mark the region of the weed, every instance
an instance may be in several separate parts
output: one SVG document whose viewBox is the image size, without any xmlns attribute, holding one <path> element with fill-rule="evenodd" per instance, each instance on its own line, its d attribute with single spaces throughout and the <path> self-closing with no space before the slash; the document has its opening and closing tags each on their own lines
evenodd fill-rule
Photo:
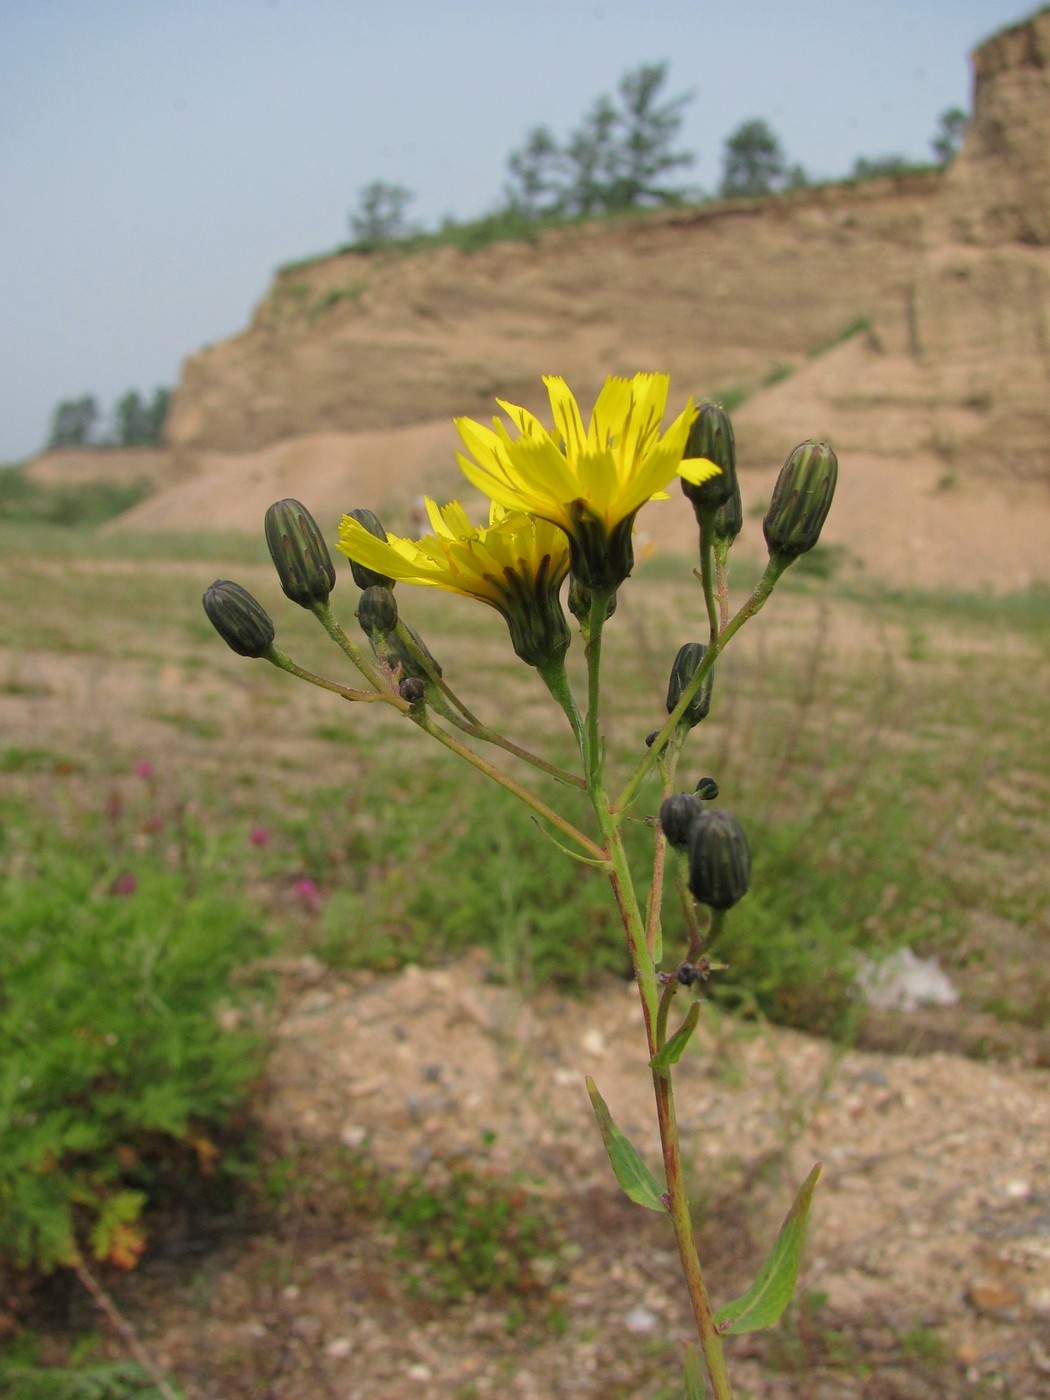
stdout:
<svg viewBox="0 0 1050 1400">
<path fill-rule="evenodd" d="M 334 1158 L 282 1159 L 267 1173 L 266 1184 L 271 1200 L 292 1217 L 311 1200 L 344 1223 L 348 1218 L 363 1221 L 377 1232 L 373 1247 L 389 1261 L 407 1295 L 452 1305 L 483 1293 L 514 1308 L 553 1304 L 550 1291 L 561 1281 L 564 1238 L 558 1224 L 533 1190 L 485 1168 L 484 1151 L 469 1162 L 434 1158 L 421 1170 L 389 1172 L 360 1151 L 340 1150 Z"/>
<path fill-rule="evenodd" d="M 0 1356 L 0 1400 L 159 1400 L 160 1393 L 142 1369 L 134 1363 L 97 1363 L 84 1366 L 40 1368 L 7 1363 Z"/>
<path fill-rule="evenodd" d="M 123 513 L 148 496 L 153 488 L 149 481 L 119 482 L 100 480 L 46 487 L 30 479 L 23 468 L 14 467 L 0 471 L 0 517 L 12 522 L 49 524 L 67 529 L 98 525 Z"/>
<path fill-rule="evenodd" d="M 260 929 L 223 880 L 173 869 L 147 852 L 136 858 L 134 871 L 122 866 L 123 854 L 83 826 L 65 839 L 40 829 L 0 845 L 0 922 L 5 930 L 0 955 L 0 1258 L 48 1271 L 81 1250 L 130 1268 L 144 1244 L 142 1212 L 151 1195 L 225 1162 L 218 1139 L 258 1071 L 260 1038 L 248 1029 L 222 1029 L 216 1012 L 231 1000 L 228 976 L 251 950 L 264 947 Z"/>
<path fill-rule="evenodd" d="M 865 316 L 858 316 L 849 322 L 837 333 L 829 339 L 811 348 L 808 353 L 808 358 L 812 360 L 819 358 L 826 353 L 858 335 L 871 333 L 871 324 L 869 318 Z"/>
<path fill-rule="evenodd" d="M 325 314 L 334 307 L 344 301 L 354 302 L 359 301 L 367 286 L 367 280 L 357 279 L 343 286 L 331 288 L 320 296 L 317 300 L 309 305 L 307 313 L 308 319 L 311 323 Z"/>
<path fill-rule="evenodd" d="M 68 774 L 82 770 L 82 766 L 79 762 L 44 749 L 8 746 L 0 751 L 0 772 L 9 773 L 37 773 Z"/>
<path fill-rule="evenodd" d="M 752 390 L 749 386 L 741 383 L 737 383 L 728 387 L 716 389 L 708 397 L 719 405 L 730 415 L 751 397 Z"/>
<path fill-rule="evenodd" d="M 766 388 L 774 386 L 792 376 L 795 371 L 795 366 L 781 362 L 774 365 L 763 377 L 761 387 Z"/>
</svg>

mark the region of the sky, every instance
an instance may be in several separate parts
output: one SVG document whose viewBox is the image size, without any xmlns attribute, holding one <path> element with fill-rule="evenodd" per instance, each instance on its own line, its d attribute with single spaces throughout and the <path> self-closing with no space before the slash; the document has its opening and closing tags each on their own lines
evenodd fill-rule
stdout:
<svg viewBox="0 0 1050 1400">
<path fill-rule="evenodd" d="M 540 122 L 562 139 L 625 72 L 644 63 L 669 62 L 666 96 L 692 91 L 678 143 L 698 157 L 682 179 L 711 192 L 719 183 L 724 138 L 744 120 L 763 116 L 811 178 L 846 175 L 859 155 L 901 154 L 923 162 L 942 111 L 972 103 L 968 54 L 984 37 L 1035 12 L 1039 0 L 610 0 L 117 0 L 0 0 L 0 462 L 16 461 L 41 449 L 57 402 L 91 392 L 107 411 L 125 390 L 175 384 L 186 355 L 243 329 L 278 265 L 331 249 L 349 240 L 348 218 L 363 186 L 378 178 L 414 191 L 410 217 L 431 228 L 447 215 L 468 220 L 499 204 L 507 157 Z"/>
</svg>

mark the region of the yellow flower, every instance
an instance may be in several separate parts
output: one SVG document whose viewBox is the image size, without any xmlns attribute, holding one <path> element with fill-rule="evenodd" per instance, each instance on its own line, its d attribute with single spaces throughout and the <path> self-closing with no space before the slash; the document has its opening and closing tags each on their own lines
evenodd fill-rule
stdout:
<svg viewBox="0 0 1050 1400">
<path fill-rule="evenodd" d="M 529 512 L 560 527 L 569 535 L 573 576 L 587 589 L 614 590 L 634 566 L 631 533 L 636 512 L 651 498 L 666 498 L 665 488 L 677 474 L 695 485 L 717 474 L 720 468 L 705 458 L 683 460 L 690 427 L 698 412 L 691 400 L 662 436 L 660 430 L 667 401 L 669 376 L 639 373 L 630 380 L 609 376 L 599 395 L 586 428 L 576 400 L 561 377 L 544 377 L 555 424 L 552 432 L 527 410 L 498 400 L 520 434 L 514 439 L 500 418 L 493 419 L 494 430 L 465 417 L 455 422 L 471 458 L 458 453 L 460 465 L 468 479 L 489 497 L 509 509 Z"/>
<path fill-rule="evenodd" d="M 352 560 L 393 580 L 435 587 L 476 599 L 498 610 L 507 622 L 515 652 L 529 664 L 536 665 L 562 657 L 571 639 L 558 596 L 569 567 L 569 544 L 563 532 L 552 524 L 517 511 L 511 513 L 493 501 L 488 528 L 472 524 L 458 501 L 441 507 L 427 497 L 426 506 L 433 533 L 416 540 L 389 535 L 386 542 L 375 537 L 356 520 L 345 515 L 339 530 L 339 549 Z"/>
</svg>

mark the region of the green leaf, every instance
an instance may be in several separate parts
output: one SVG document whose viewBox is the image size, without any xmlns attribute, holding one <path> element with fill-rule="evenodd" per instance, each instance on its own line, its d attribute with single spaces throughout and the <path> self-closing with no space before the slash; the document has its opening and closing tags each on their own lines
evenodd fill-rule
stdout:
<svg viewBox="0 0 1050 1400">
<path fill-rule="evenodd" d="M 705 1400 L 706 1392 L 706 1385 L 700 1361 L 695 1346 L 691 1343 L 686 1345 L 684 1359 L 685 1400 Z"/>
<path fill-rule="evenodd" d="M 696 1027 L 700 1012 L 700 1002 L 694 1001 L 680 1027 L 657 1053 L 650 1060 L 651 1068 L 663 1078 L 668 1078 L 670 1066 L 678 1062 Z"/>
<path fill-rule="evenodd" d="M 812 1197 L 821 1169 L 820 1162 L 813 1169 L 800 1189 L 770 1253 L 749 1289 L 739 1297 L 724 1305 L 714 1316 L 720 1332 L 733 1335 L 772 1326 L 778 1321 L 795 1291 L 802 1248 L 804 1243 Z"/>
<path fill-rule="evenodd" d="M 649 1209 L 664 1212 L 667 1208 L 660 1186 L 634 1147 L 613 1121 L 607 1106 L 589 1075 L 586 1084 L 601 1134 L 617 1181 L 630 1200 Z"/>
</svg>

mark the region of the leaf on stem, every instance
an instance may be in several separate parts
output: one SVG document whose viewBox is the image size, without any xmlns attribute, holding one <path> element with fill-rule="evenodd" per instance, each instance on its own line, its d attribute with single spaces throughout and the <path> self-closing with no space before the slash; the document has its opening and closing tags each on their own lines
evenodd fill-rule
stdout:
<svg viewBox="0 0 1050 1400">
<path fill-rule="evenodd" d="M 592 1078 L 588 1076 L 585 1081 L 598 1124 L 616 1179 L 629 1199 L 642 1206 L 655 1211 L 665 1212 L 668 1207 L 660 1186 L 634 1147 L 613 1121 L 610 1113 Z"/>
<path fill-rule="evenodd" d="M 610 869 L 608 859 L 600 860 L 584 856 L 573 850 L 555 838 L 551 832 L 535 817 L 531 818 L 539 831 L 558 849 L 571 859 L 604 870 Z"/>
<path fill-rule="evenodd" d="M 657 1053 L 650 1060 L 651 1068 L 663 1078 L 667 1078 L 672 1065 L 678 1062 L 696 1027 L 700 1013 L 700 1003 L 694 1000 L 680 1027 Z"/>
<path fill-rule="evenodd" d="M 777 1237 L 773 1247 L 750 1288 L 736 1299 L 726 1304 L 715 1313 L 715 1320 L 720 1333 L 734 1335 L 771 1326 L 777 1323 L 795 1291 L 802 1248 L 804 1243 L 811 1200 L 821 1169 L 818 1162 L 802 1185 Z"/>
<path fill-rule="evenodd" d="M 706 1392 L 706 1386 L 700 1361 L 695 1346 L 691 1343 L 686 1345 L 684 1359 L 685 1400 L 705 1400 Z"/>
</svg>

